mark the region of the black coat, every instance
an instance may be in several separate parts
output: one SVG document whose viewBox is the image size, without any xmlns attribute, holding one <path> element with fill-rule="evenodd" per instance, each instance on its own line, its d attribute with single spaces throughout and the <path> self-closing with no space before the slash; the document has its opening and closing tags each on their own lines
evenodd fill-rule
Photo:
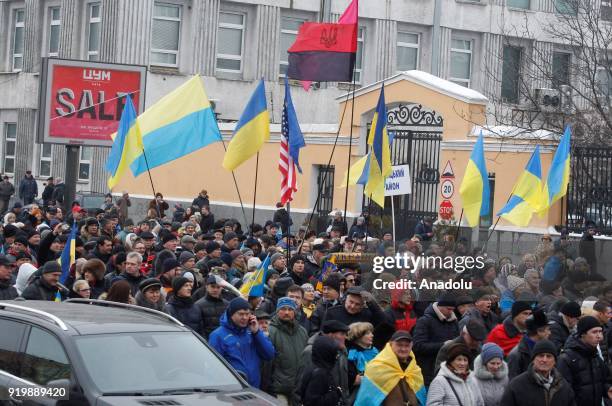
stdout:
<svg viewBox="0 0 612 406">
<path fill-rule="evenodd" d="M 0 300 L 10 300 L 14 299 L 19 296 L 19 295 L 15 287 L 10 284 L 10 280 L 6 282 L 0 282 Z"/>
<path fill-rule="evenodd" d="M 274 213 L 273 220 L 276 223 L 280 223 L 281 227 L 283 233 L 287 233 L 287 231 L 289 228 L 293 223 L 291 218 L 289 214 L 285 208 L 280 208 Z"/>
<path fill-rule="evenodd" d="M 575 406 L 574 393 L 569 385 L 557 370 L 553 370 L 554 381 L 548 391 L 535 379 L 532 367 L 530 366 L 527 371 L 512 379 L 505 390 L 499 406 Z"/>
<path fill-rule="evenodd" d="M 508 370 L 508 376 L 510 380 L 524 372 L 527 371 L 528 367 L 531 362 L 531 349 L 528 343 L 528 337 L 524 334 L 516 347 L 512 349 L 507 358 Z"/>
<path fill-rule="evenodd" d="M 588 346 L 581 341 L 575 334 L 568 338 L 564 348 L 564 352 L 560 356 L 557 365 L 558 369 L 571 386 L 576 396 L 576 404 L 579 406 L 601 406 L 603 398 L 608 399 L 607 392 L 609 386 L 606 382 L 608 375 L 608 369 L 604 361 L 600 358 L 596 349 Z"/>
<path fill-rule="evenodd" d="M 54 301 L 58 291 L 58 287 L 54 287 L 50 285 L 40 276 L 35 278 L 32 283 L 26 287 L 22 293 L 21 297 L 28 300 L 39 300 Z M 61 289 L 60 292 L 63 300 L 68 297 L 69 293 L 67 290 Z"/>
<path fill-rule="evenodd" d="M 429 386 L 434 377 L 435 362 L 438 352 L 447 340 L 451 340 L 459 336 L 459 332 L 458 323 L 455 317 L 449 321 L 440 319 L 434 309 L 432 304 L 427 308 L 423 317 L 418 319 L 414 329 L 413 340 L 413 350 L 419 366 L 421 367 L 426 386 Z"/>
<path fill-rule="evenodd" d="M 32 177 L 25 176 L 21 181 L 19 187 L 19 197 L 23 200 L 26 205 L 34 198 L 38 195 L 38 188 L 36 180 Z"/>
<path fill-rule="evenodd" d="M 200 208 L 200 209 L 204 206 L 209 206 L 209 201 L 208 197 L 203 197 L 199 195 L 192 201 L 192 206 L 196 206 Z"/>
<path fill-rule="evenodd" d="M 594 238 L 589 233 L 585 232 L 580 241 L 579 246 L 579 255 L 586 259 L 591 268 L 591 273 L 596 272 L 597 268 L 597 262 L 595 242 Z"/>
<path fill-rule="evenodd" d="M 557 314 L 549 316 L 549 320 L 554 322 L 554 324 L 551 324 L 550 327 L 551 334 L 549 340 L 553 342 L 557 348 L 558 352 L 561 350 L 570 334 L 570 332 L 565 324 L 564 324 L 562 316 Z"/>
<path fill-rule="evenodd" d="M 142 275 L 135 277 L 129 274 L 125 273 L 122 273 L 115 277 L 119 280 L 123 280 L 127 281 L 130 285 L 131 289 L 131 293 L 134 298 L 139 291 L 139 285 L 142 281 L 146 279 L 146 277 Z M 111 278 L 111 284 L 112 286 L 112 282 L 114 278 Z"/>
<path fill-rule="evenodd" d="M 369 302 L 367 308 L 363 308 L 358 314 L 350 314 L 346 309 L 344 303 L 341 303 L 328 309 L 326 317 L 326 320 L 334 320 L 342 322 L 347 326 L 356 322 L 370 322 L 375 328 L 382 323 L 390 323 L 386 315 L 377 303 L 373 302 Z"/>
<path fill-rule="evenodd" d="M 52 195 L 52 200 L 56 202 L 56 204 L 63 204 L 64 200 L 65 186 L 64 182 L 59 184 L 55 185 Z"/>
<path fill-rule="evenodd" d="M 43 204 L 43 205 L 47 206 L 50 205 L 55 187 L 49 184 L 45 186 L 45 187 L 42 194 Z"/>
<path fill-rule="evenodd" d="M 222 298 L 215 298 L 207 295 L 206 295 L 194 303 L 200 309 L 201 313 L 203 326 L 202 328 L 203 336 L 207 339 L 212 331 L 216 329 L 220 324 L 219 320 L 221 316 L 226 309 L 229 303 L 228 301 Z"/>
<path fill-rule="evenodd" d="M 199 307 L 194 304 L 191 298 L 186 299 L 177 297 L 173 295 L 166 305 L 166 312 L 193 330 L 201 335 L 202 327 L 202 314 Z"/>
<path fill-rule="evenodd" d="M 321 327 L 323 322 L 327 319 L 327 313 L 329 309 L 335 306 L 338 302 L 333 303 L 325 300 L 318 304 L 313 312 L 310 318 L 310 330 L 309 335 L 319 331 Z"/>
<path fill-rule="evenodd" d="M 214 216 L 211 212 L 208 216 L 202 216 L 200 223 L 201 233 L 206 233 L 213 229 L 215 220 Z"/>
<path fill-rule="evenodd" d="M 298 390 L 303 406 L 336 406 L 341 398 L 341 393 L 337 388 L 339 384 L 332 373 L 335 364 L 338 351 L 336 346 L 327 339 L 324 339 L 316 344 L 316 351 L 312 351 L 312 364 L 307 367 L 301 377 Z M 320 339 L 319 335 L 315 340 Z"/>
</svg>

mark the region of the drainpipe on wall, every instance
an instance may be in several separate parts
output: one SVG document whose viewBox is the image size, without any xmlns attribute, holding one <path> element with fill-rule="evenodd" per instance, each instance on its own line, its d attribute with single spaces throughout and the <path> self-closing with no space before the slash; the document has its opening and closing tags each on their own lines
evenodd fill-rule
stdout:
<svg viewBox="0 0 612 406">
<path fill-rule="evenodd" d="M 439 76 L 440 44 L 440 30 L 441 12 L 442 6 L 441 4 L 442 0 L 435 0 L 434 5 L 433 27 L 432 36 L 432 45 L 431 68 L 431 73 L 436 76 Z"/>
</svg>

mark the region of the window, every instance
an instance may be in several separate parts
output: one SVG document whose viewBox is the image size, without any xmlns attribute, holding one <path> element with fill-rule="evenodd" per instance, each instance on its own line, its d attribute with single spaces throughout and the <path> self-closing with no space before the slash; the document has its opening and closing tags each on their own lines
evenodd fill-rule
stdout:
<svg viewBox="0 0 612 406">
<path fill-rule="evenodd" d="M 39 144 L 39 162 L 38 175 L 41 177 L 50 177 L 51 175 L 52 148 L 52 144 Z"/>
<path fill-rule="evenodd" d="M 608 97 L 612 95 L 612 73 L 611 69 L 602 66 L 597 69 L 596 79 L 600 94 L 604 96 Z"/>
<path fill-rule="evenodd" d="M 246 17 L 242 14 L 220 12 L 219 17 L 219 23 L 217 49 L 217 56 L 216 67 L 218 71 L 242 72 L 242 62 L 244 30 L 245 27 L 244 22 Z"/>
<path fill-rule="evenodd" d="M 92 156 L 92 151 L 93 153 L 92 147 L 80 147 L 79 173 L 78 178 L 82 181 L 88 181 L 90 177 L 90 171 Z"/>
<path fill-rule="evenodd" d="M 14 28 L 13 43 L 13 49 L 12 70 L 16 72 L 17 71 L 21 71 L 23 67 L 24 34 L 25 28 L 25 9 L 16 9 L 15 12 Z"/>
<path fill-rule="evenodd" d="M 417 69 L 418 65 L 419 43 L 419 36 L 418 34 L 403 32 L 398 32 L 397 37 L 397 71 L 404 71 Z"/>
<path fill-rule="evenodd" d="M 288 55 L 287 51 L 295 41 L 297 34 L 299 28 L 305 20 L 295 18 L 283 17 L 281 21 L 280 51 L 280 75 L 283 76 L 286 74 L 288 67 Z"/>
<path fill-rule="evenodd" d="M 513 46 L 505 46 L 503 50 L 502 81 L 501 96 L 504 101 L 512 103 L 518 103 L 519 99 L 519 91 L 520 69 L 522 48 Z"/>
<path fill-rule="evenodd" d="M 570 82 L 570 59 L 571 55 L 567 53 L 553 52 L 552 71 L 552 84 L 553 88 L 558 88 L 562 85 L 568 85 Z"/>
<path fill-rule="evenodd" d="M 601 12 L 601 19 L 607 21 L 612 21 L 612 1 L 610 0 L 602 0 L 601 3 L 600 14 Z"/>
<path fill-rule="evenodd" d="M 88 6 L 88 14 L 89 18 L 88 25 L 88 32 L 87 36 L 88 40 L 87 55 L 88 60 L 96 61 L 99 60 L 100 39 L 101 33 L 101 14 L 100 3 L 90 3 Z"/>
<path fill-rule="evenodd" d="M 16 322 L 10 320 L 0 319 L 0 329 L 3 333 L 0 336 L 0 369 L 13 375 L 18 376 L 21 364 L 19 354 L 19 349 L 25 330 L 26 325 Z"/>
<path fill-rule="evenodd" d="M 24 356 L 20 377 L 40 385 L 44 385 L 51 381 L 61 379 L 70 379 L 71 373 L 71 367 L 65 352 L 59 340 L 53 335 L 44 330 L 36 327 L 32 327 L 29 336 L 28 342 Z"/>
<path fill-rule="evenodd" d="M 578 6 L 577 1 L 579 0 L 555 0 L 555 11 L 559 14 L 573 15 L 577 15 L 578 10 Z"/>
<path fill-rule="evenodd" d="M 15 159 L 16 145 L 16 137 L 17 127 L 16 123 L 5 123 L 4 158 L 3 166 L 5 174 L 14 174 Z"/>
<path fill-rule="evenodd" d="M 180 40 L 181 10 L 180 6 L 160 3 L 155 3 L 154 8 L 151 45 L 151 64 L 165 66 L 177 66 L 178 62 L 178 55 Z"/>
<path fill-rule="evenodd" d="M 507 3 L 508 7 L 512 8 L 523 9 L 530 9 L 530 0 L 508 0 Z"/>
<path fill-rule="evenodd" d="M 456 39 L 451 39 L 451 55 L 450 78 L 449 80 L 462 86 L 470 87 L 472 51 L 472 40 Z"/>
<path fill-rule="evenodd" d="M 59 42 L 59 37 L 61 24 L 60 17 L 60 7 L 53 7 L 49 9 L 50 26 L 49 37 L 49 49 L 48 56 L 58 56 Z"/>
<path fill-rule="evenodd" d="M 356 59 L 354 73 L 354 79 L 355 83 L 361 83 L 361 77 L 363 62 L 363 54 L 365 35 L 365 27 L 359 27 L 358 31 L 357 46 Z"/>
</svg>

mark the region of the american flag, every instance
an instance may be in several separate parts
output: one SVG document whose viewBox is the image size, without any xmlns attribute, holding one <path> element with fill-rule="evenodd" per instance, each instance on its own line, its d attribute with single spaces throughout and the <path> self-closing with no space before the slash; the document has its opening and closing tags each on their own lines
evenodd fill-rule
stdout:
<svg viewBox="0 0 612 406">
<path fill-rule="evenodd" d="M 301 169 L 298 162 L 299 156 L 299 149 L 305 145 L 294 108 L 292 102 L 287 80 L 285 77 L 285 99 L 283 107 L 282 118 L 279 164 L 278 167 L 282 175 L 281 186 L 281 202 L 283 205 L 293 200 L 293 195 L 297 190 L 297 177 L 296 168 L 301 174 Z"/>
</svg>

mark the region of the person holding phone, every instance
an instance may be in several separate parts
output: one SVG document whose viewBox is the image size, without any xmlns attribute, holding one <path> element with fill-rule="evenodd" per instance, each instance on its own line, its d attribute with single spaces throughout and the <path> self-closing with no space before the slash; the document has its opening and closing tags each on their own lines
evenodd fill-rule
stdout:
<svg viewBox="0 0 612 406">
<path fill-rule="evenodd" d="M 256 317 L 251 311 L 249 303 L 241 297 L 237 297 L 230 302 L 227 309 L 220 319 L 220 326 L 211 333 L 209 339 L 209 344 L 235 368 L 239 373 L 243 374 L 248 383 L 252 386 L 259 388 L 261 383 L 260 368 L 262 361 L 271 361 L 275 355 L 275 350 L 269 338 L 261 331 Z"/>
</svg>

